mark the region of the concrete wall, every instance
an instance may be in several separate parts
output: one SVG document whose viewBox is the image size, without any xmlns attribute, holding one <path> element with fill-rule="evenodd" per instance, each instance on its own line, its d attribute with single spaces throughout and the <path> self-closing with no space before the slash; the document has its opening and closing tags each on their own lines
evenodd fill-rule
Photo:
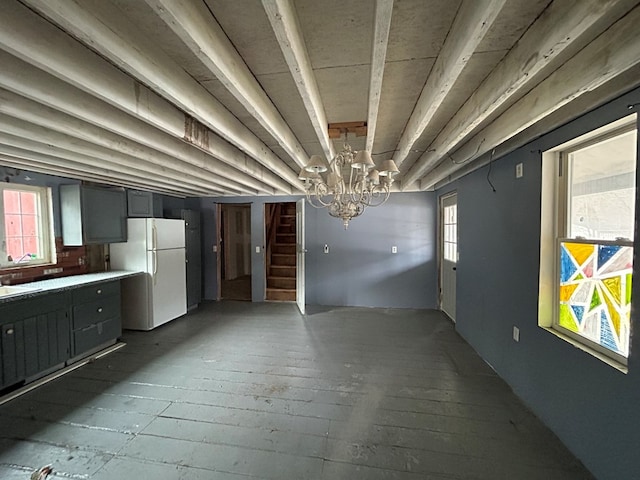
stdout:
<svg viewBox="0 0 640 480">
<path fill-rule="evenodd" d="M 307 204 L 305 208 L 307 257 L 306 262 L 306 303 L 310 305 L 328 305 L 415 308 L 434 308 L 436 304 L 436 252 L 435 233 L 436 217 L 435 196 L 433 192 L 393 194 L 385 206 L 369 209 L 360 217 L 353 220 L 346 232 L 340 220 L 330 217 L 325 209 L 314 209 Z M 265 265 L 263 253 L 255 254 L 255 245 L 264 246 L 264 203 L 295 201 L 302 197 L 288 196 L 282 197 L 207 198 L 200 201 L 203 220 L 205 298 L 214 299 L 217 291 L 216 269 L 217 259 L 211 248 L 215 243 L 216 203 L 251 203 L 252 269 L 252 301 L 263 301 L 265 288 Z M 398 246 L 398 253 L 391 254 L 392 245 Z M 329 254 L 322 253 L 325 244 L 329 245 Z"/>
<path fill-rule="evenodd" d="M 640 88 L 538 139 L 493 163 L 490 177 L 496 189 L 495 194 L 487 181 L 488 166 L 476 171 L 438 191 L 439 196 L 455 189 L 458 193 L 459 239 L 460 259 L 457 270 L 457 330 L 532 409 L 600 480 L 636 479 L 640 468 L 640 432 L 638 427 L 640 398 L 640 355 L 633 352 L 640 349 L 639 339 L 632 340 L 628 375 L 621 372 L 538 327 L 537 313 L 540 234 L 541 162 L 540 152 L 629 114 L 628 105 L 640 103 Z M 515 179 L 515 164 L 524 164 L 524 178 Z M 513 325 L 520 327 L 520 343 L 512 341 Z M 632 330 L 640 331 L 635 307 L 632 314 Z M 639 281 L 634 283 L 634 299 L 640 299 Z M 638 252 L 639 237 L 636 231 L 635 247 Z M 636 260 L 634 277 L 640 265 Z"/>
</svg>

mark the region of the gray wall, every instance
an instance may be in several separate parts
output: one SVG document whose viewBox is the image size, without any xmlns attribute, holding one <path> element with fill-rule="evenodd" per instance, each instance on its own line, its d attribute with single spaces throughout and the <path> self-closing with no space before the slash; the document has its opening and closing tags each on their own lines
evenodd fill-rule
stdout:
<svg viewBox="0 0 640 480">
<path fill-rule="evenodd" d="M 385 205 L 374 208 L 368 208 L 362 216 L 352 220 L 346 232 L 340 220 L 329 216 L 326 210 L 306 206 L 306 240 L 308 253 L 306 259 L 306 300 L 309 305 L 334 305 L 413 308 L 436 308 L 436 245 L 435 241 L 436 217 L 435 196 L 433 192 L 393 193 Z M 329 254 L 323 254 L 323 248 L 326 243 L 329 247 Z M 397 246 L 398 253 L 391 254 L 392 246 Z"/>
<path fill-rule="evenodd" d="M 438 196 L 453 190 L 458 192 L 459 237 L 460 259 L 457 270 L 457 330 L 532 409 L 600 480 L 615 480 L 637 478 L 640 471 L 640 426 L 640 360 L 636 350 L 640 347 L 638 339 L 632 342 L 629 373 L 625 375 L 537 326 L 541 180 L 541 152 L 630 113 L 628 105 L 640 102 L 640 90 L 636 90 L 542 137 L 493 163 L 491 177 L 497 191 L 493 192 L 487 181 L 487 166 L 438 191 Z M 524 178 L 515 179 L 515 164 L 524 163 Z M 520 343 L 512 341 L 513 325 L 520 327 Z M 638 332 L 637 306 L 634 302 L 632 321 Z M 634 298 L 639 299 L 640 281 L 634 281 Z M 636 253 L 640 241 L 636 232 Z M 634 277 L 640 265 L 636 260 Z"/>
<path fill-rule="evenodd" d="M 409 308 L 434 308 L 436 304 L 436 261 L 435 228 L 436 220 L 435 197 L 433 192 L 392 194 L 388 202 L 383 206 L 368 209 L 362 216 L 353 220 L 348 230 L 344 231 L 341 220 L 330 217 L 325 209 L 314 209 L 307 204 L 305 208 L 307 257 L 306 262 L 306 304 L 313 305 L 361 306 Z M 216 269 L 216 257 L 212 250 L 215 240 L 216 203 L 251 203 L 252 270 L 252 297 L 255 302 L 264 301 L 265 277 L 264 255 L 255 253 L 255 245 L 264 246 L 264 203 L 297 201 L 299 196 L 276 197 L 209 198 L 200 200 L 203 219 L 205 298 L 214 299 L 217 290 Z M 322 254 L 324 244 L 329 244 L 330 254 Z M 391 254 L 392 245 L 398 246 L 398 254 Z"/>
</svg>

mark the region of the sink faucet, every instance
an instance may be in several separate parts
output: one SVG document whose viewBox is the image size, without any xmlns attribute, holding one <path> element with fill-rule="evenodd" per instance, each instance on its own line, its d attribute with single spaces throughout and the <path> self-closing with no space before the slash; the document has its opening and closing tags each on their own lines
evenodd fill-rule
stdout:
<svg viewBox="0 0 640 480">
<path fill-rule="evenodd" d="M 26 253 L 16 260 L 13 260 L 14 264 L 18 264 L 23 261 L 26 257 L 27 258 L 30 260 L 34 257 L 35 257 L 35 255 L 30 253 Z"/>
</svg>

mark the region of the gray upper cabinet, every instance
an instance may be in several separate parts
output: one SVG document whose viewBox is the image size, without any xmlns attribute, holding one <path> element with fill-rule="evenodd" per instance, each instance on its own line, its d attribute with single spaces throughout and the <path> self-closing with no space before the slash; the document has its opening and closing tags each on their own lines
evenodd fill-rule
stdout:
<svg viewBox="0 0 640 480">
<path fill-rule="evenodd" d="M 127 211 L 128 217 L 135 218 L 135 217 L 150 218 L 162 218 L 163 204 L 161 196 L 150 192 L 137 190 L 127 190 Z"/>
<path fill-rule="evenodd" d="M 127 241 L 126 204 L 126 197 L 124 189 L 114 188 L 104 188 L 77 184 L 75 185 L 60 185 L 60 191 L 63 243 L 68 246 L 74 246 L 123 242 Z"/>
</svg>

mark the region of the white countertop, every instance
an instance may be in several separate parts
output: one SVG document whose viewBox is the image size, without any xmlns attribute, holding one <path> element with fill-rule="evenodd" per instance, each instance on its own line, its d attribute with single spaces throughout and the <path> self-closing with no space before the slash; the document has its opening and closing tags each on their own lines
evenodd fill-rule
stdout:
<svg viewBox="0 0 640 480">
<path fill-rule="evenodd" d="M 143 272 L 135 271 L 118 270 L 120 271 L 115 271 L 92 273 L 57 278 L 20 284 L 15 286 L 35 289 L 30 291 L 16 295 L 11 295 L 4 297 L 0 297 L 0 304 L 56 291 L 66 290 L 78 287 L 111 280 L 120 279 L 141 274 Z"/>
</svg>

